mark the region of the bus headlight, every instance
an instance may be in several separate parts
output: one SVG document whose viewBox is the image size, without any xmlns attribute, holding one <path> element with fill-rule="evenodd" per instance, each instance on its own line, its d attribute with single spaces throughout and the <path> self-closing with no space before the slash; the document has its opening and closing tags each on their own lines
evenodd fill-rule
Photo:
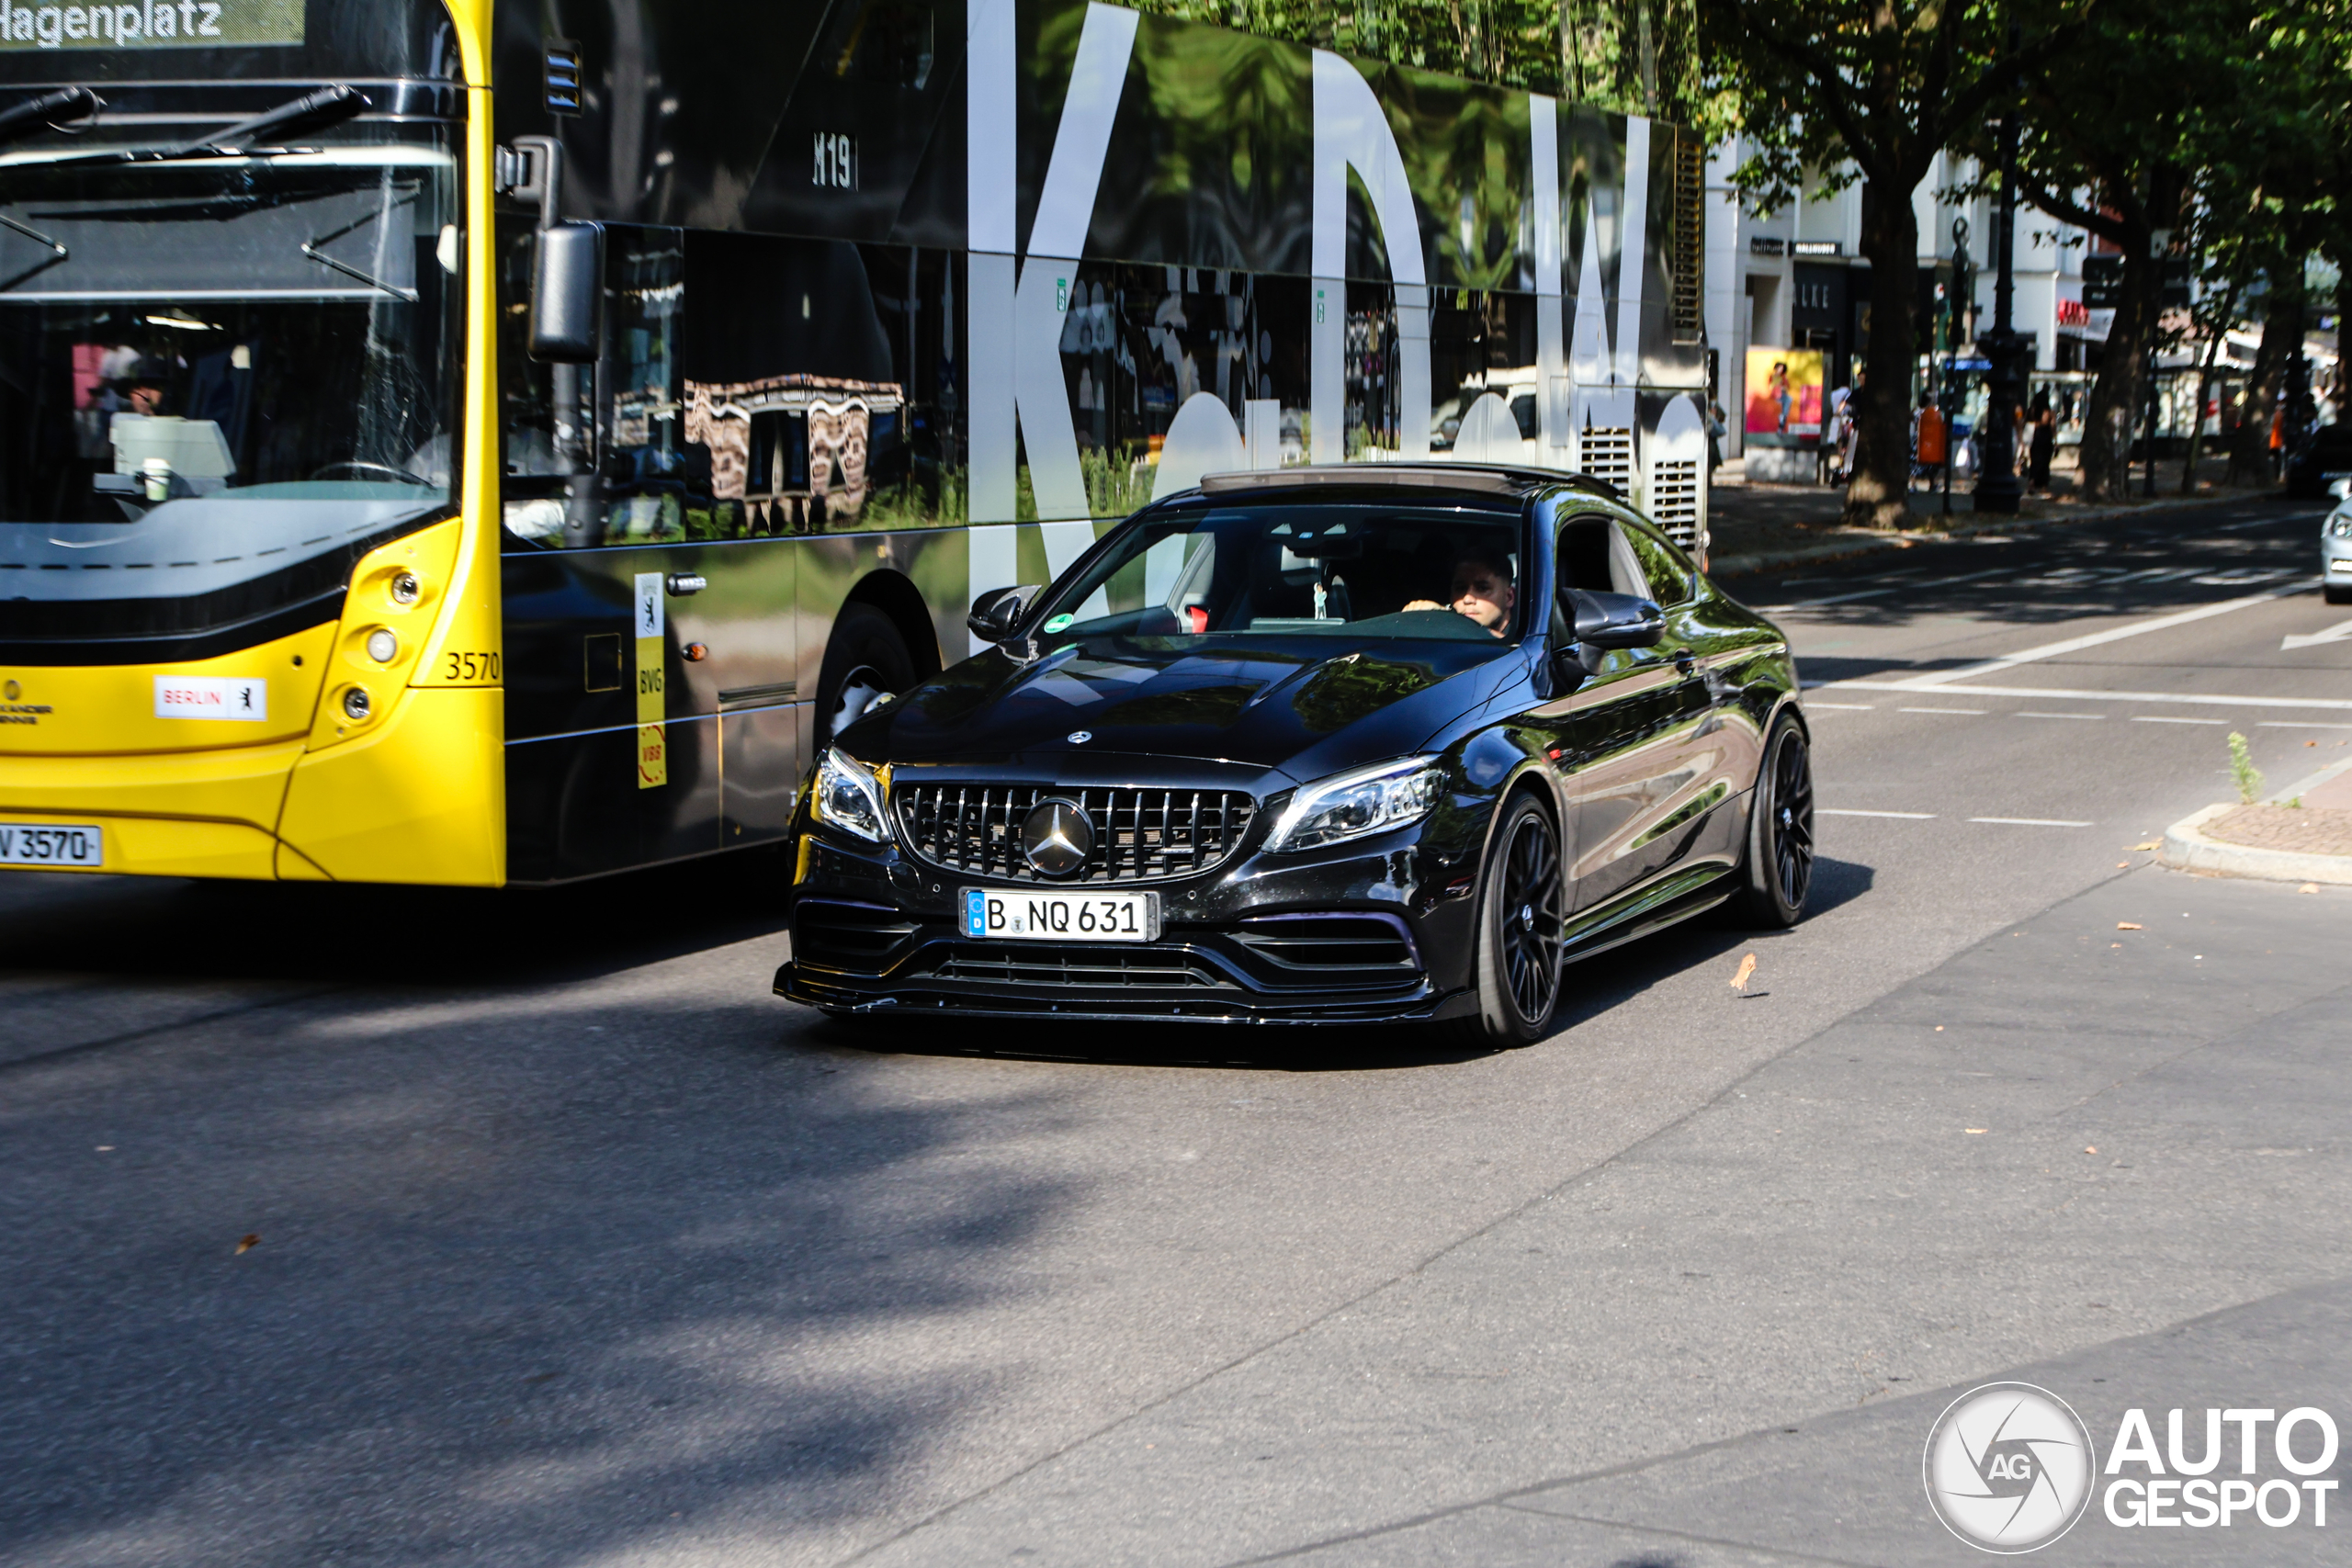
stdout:
<svg viewBox="0 0 2352 1568">
<path fill-rule="evenodd" d="M 820 763 L 810 809 L 815 819 L 873 842 L 882 842 L 887 839 L 882 786 L 872 772 L 836 748 L 829 748 Z"/>
<path fill-rule="evenodd" d="M 355 722 L 363 721 L 369 717 L 373 706 L 368 692 L 363 687 L 355 686 L 345 690 L 340 705 L 346 717 Z"/>
<path fill-rule="evenodd" d="M 388 628 L 378 628 L 370 633 L 366 639 L 366 651 L 370 659 L 379 663 L 390 664 L 399 654 L 399 644 L 396 635 Z"/>
</svg>

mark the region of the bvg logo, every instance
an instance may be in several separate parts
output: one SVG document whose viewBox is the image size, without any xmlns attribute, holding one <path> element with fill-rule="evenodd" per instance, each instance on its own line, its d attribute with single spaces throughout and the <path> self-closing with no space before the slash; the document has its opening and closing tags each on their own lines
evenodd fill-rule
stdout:
<svg viewBox="0 0 2352 1568">
<path fill-rule="evenodd" d="M 1923 1461 L 1924 1480 L 1931 1506 L 1941 1522 L 1962 1540 L 1991 1552 L 2012 1554 L 2035 1551 L 2063 1536 L 2080 1517 L 2089 1500 L 2097 1462 L 2087 1430 L 2069 1406 L 2047 1391 L 2023 1383 L 1994 1383 L 1973 1390 L 1946 1409 L 1930 1433 Z"/>
</svg>

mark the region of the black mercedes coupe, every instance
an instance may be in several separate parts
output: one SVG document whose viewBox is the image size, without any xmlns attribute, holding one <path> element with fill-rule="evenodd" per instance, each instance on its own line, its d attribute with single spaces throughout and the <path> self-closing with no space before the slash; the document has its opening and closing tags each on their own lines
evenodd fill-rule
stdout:
<svg viewBox="0 0 2352 1568">
<path fill-rule="evenodd" d="M 1797 672 L 1783 633 L 1718 590 L 1684 553 L 1600 483 L 1556 474 L 1453 464 L 1397 464 L 1218 475 L 1127 518 L 1051 586 L 1000 589 L 975 599 L 970 626 L 993 648 L 870 708 L 831 738 L 797 810 L 790 896 L 792 955 L 775 980 L 778 995 L 838 1014 L 1352 1023 L 1428 1021 L 1504 1045 L 1540 1038 L 1555 1017 L 1566 964 L 1725 903 L 1755 924 L 1786 927 L 1803 915 L 1813 863 L 1813 789 Z"/>
</svg>

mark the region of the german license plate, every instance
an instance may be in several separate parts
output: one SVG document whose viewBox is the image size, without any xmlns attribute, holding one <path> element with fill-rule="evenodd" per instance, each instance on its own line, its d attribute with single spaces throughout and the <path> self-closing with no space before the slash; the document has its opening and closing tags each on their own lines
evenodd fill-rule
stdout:
<svg viewBox="0 0 2352 1568">
<path fill-rule="evenodd" d="M 0 823 L 0 864 L 96 868 L 103 866 L 103 836 L 101 828 L 95 825 L 73 825 Z"/>
<path fill-rule="evenodd" d="M 1158 894 L 1144 892 L 1090 894 L 1001 889 L 966 888 L 962 890 L 963 932 L 967 938 L 1098 942 L 1144 942 L 1155 940 L 1160 931 Z"/>
</svg>

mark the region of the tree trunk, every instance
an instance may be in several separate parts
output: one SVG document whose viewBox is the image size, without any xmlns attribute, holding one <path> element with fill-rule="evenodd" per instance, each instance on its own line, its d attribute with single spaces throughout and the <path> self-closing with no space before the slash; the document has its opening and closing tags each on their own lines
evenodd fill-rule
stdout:
<svg viewBox="0 0 2352 1568">
<path fill-rule="evenodd" d="M 2243 412 L 2231 448 L 2227 482 L 2262 485 L 2271 482 L 2269 446 L 2271 431 L 2290 355 L 2300 352 L 2303 332 L 2303 293 L 2301 256 L 2272 268 L 2272 285 L 2266 301 L 2266 319 L 2255 366 L 2248 380 Z"/>
<path fill-rule="evenodd" d="M 1916 307 L 1918 271 L 1917 220 L 1908 188 L 1865 190 L 1862 249 L 1871 265 L 1870 339 L 1862 383 L 1851 397 L 1850 411 L 1856 423 L 1855 470 L 1849 483 L 1844 516 L 1848 525 L 1891 530 L 1906 521 L 1911 457 L 1910 408 L 1916 361 Z"/>
<path fill-rule="evenodd" d="M 2215 365 L 2233 318 L 2239 286 L 2233 279 L 2227 288 L 2220 312 L 2212 320 L 2209 339 L 2201 346 L 2197 400 L 2189 428 L 2180 482 L 2180 494 L 2193 494 L 2196 487 L 2195 471 L 2202 452 L 2204 411 L 2212 395 Z"/>
<path fill-rule="evenodd" d="M 2120 294 L 2086 411 L 2079 460 L 2086 499 L 2120 501 L 2129 499 L 2132 446 L 2138 431 L 2152 338 L 2160 306 L 2162 263 L 2151 254 L 2149 231 L 2142 225 L 2125 238 Z"/>
</svg>

